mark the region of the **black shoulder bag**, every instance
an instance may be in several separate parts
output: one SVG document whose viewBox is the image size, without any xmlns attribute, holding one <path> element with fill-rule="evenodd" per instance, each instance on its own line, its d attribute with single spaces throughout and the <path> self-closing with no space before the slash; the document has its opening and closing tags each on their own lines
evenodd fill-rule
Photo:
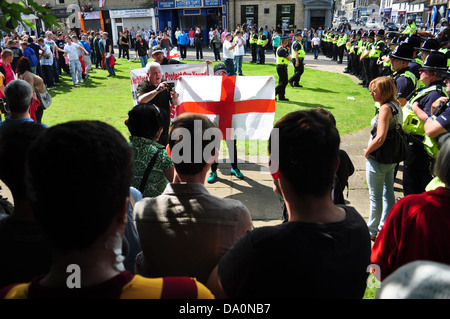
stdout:
<svg viewBox="0 0 450 319">
<path fill-rule="evenodd" d="M 388 130 L 387 134 L 386 139 L 381 147 L 371 153 L 370 156 L 378 162 L 384 164 L 390 164 L 397 163 L 401 162 L 405 160 L 407 156 L 407 151 L 404 132 L 401 124 L 396 123 L 395 128 Z M 390 103 L 388 103 L 392 112 L 393 116 L 397 115 L 398 113 L 397 109 Z M 375 138 L 377 131 L 377 126 L 375 126 L 371 132 L 373 138 Z"/>
</svg>

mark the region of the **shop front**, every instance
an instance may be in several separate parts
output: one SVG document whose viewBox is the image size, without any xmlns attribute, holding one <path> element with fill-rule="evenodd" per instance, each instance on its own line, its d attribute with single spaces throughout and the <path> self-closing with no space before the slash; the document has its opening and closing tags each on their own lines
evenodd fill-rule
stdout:
<svg viewBox="0 0 450 319">
<path fill-rule="evenodd" d="M 208 43 L 210 28 L 216 28 L 223 29 L 228 28 L 227 23 L 227 5 L 226 0 L 176 0 L 166 1 L 156 1 L 155 4 L 157 8 L 155 12 L 156 20 L 156 30 L 164 30 L 169 27 L 174 35 L 176 28 L 185 30 L 187 34 L 191 28 L 199 27 L 202 33 L 204 43 Z"/>
<path fill-rule="evenodd" d="M 140 29 L 150 30 L 148 29 L 157 30 L 156 26 L 155 9 L 152 8 L 148 9 L 137 9 L 115 10 L 110 10 L 109 13 L 111 24 L 112 39 L 115 44 L 118 38 L 119 32 L 125 29 L 129 30 L 133 27 L 136 31 L 138 27 Z"/>
</svg>

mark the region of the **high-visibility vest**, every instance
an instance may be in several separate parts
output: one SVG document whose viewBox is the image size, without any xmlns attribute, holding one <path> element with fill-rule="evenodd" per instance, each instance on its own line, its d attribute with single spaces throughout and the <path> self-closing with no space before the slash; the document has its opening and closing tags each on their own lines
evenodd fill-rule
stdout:
<svg viewBox="0 0 450 319">
<path fill-rule="evenodd" d="M 363 51 L 363 47 L 365 46 L 365 41 L 363 41 L 362 39 L 358 41 L 358 46 L 357 55 L 361 55 Z"/>
<path fill-rule="evenodd" d="M 344 35 L 339 36 L 337 43 L 338 48 L 339 47 L 343 45 L 347 42 L 347 35 L 344 34 Z"/>
<path fill-rule="evenodd" d="M 294 44 L 297 43 L 300 45 L 300 50 L 298 50 L 298 58 L 304 58 L 306 54 L 303 47 L 302 43 L 296 40 L 294 40 L 292 44 L 291 51 L 291 56 L 293 60 L 295 57 L 295 53 L 294 55 L 295 50 L 293 48 Z"/>
<path fill-rule="evenodd" d="M 415 88 L 417 84 L 417 79 L 416 77 L 412 72 L 408 70 L 403 73 L 397 75 L 393 78 L 394 82 L 400 77 L 402 76 L 407 78 L 411 80 Z"/>
<path fill-rule="evenodd" d="M 431 138 L 425 134 L 424 123 L 420 121 L 416 113 L 412 110 L 412 106 L 415 101 L 423 97 L 429 93 L 436 90 L 440 92 L 444 96 L 449 97 L 445 89 L 445 86 L 437 85 L 432 86 L 421 90 L 414 96 L 408 102 L 403 108 L 403 127 L 406 132 L 408 132 L 419 135 L 424 137 L 423 142 L 424 149 L 432 158 L 437 158 L 439 151 L 438 146 L 438 142 L 436 138 Z"/>
<path fill-rule="evenodd" d="M 286 47 L 280 46 L 276 51 L 276 60 L 277 64 L 284 65 L 289 65 L 290 62 L 291 61 L 284 57 L 280 57 L 278 54 L 279 50 L 284 49 L 289 50 L 288 47 Z"/>
<path fill-rule="evenodd" d="M 263 35 L 264 34 L 260 35 L 259 36 L 257 41 L 257 45 L 262 45 L 264 44 L 266 40 L 264 40 L 262 39 Z"/>
<path fill-rule="evenodd" d="M 439 52 L 441 52 L 445 54 L 450 50 L 447 48 L 441 48 L 440 50 L 439 48 Z M 448 58 L 447 61 L 447 67 L 450 67 L 450 58 Z"/>
<path fill-rule="evenodd" d="M 375 42 L 372 47 L 370 51 L 369 56 L 371 58 L 379 58 L 381 54 L 381 50 L 377 48 L 381 43 L 385 43 L 384 42 L 383 40 L 378 40 L 380 41 Z"/>
<path fill-rule="evenodd" d="M 413 22 L 412 24 L 408 24 L 404 31 L 403 30 L 402 34 L 411 34 L 415 32 L 417 27 L 416 28 L 416 24 Z"/>
<path fill-rule="evenodd" d="M 409 100 L 403 108 L 403 129 L 407 132 L 423 136 L 425 136 L 424 125 L 419 119 L 415 112 L 412 109 L 412 105 L 418 100 L 422 98 L 431 92 L 436 91 L 440 92 L 444 96 L 448 97 L 448 93 L 445 91 L 445 87 L 440 85 L 433 85 L 429 87 L 416 92 L 414 96 Z"/>
<path fill-rule="evenodd" d="M 251 44 L 257 43 L 257 38 L 254 36 L 257 34 L 253 33 L 250 37 L 249 42 Z"/>
</svg>

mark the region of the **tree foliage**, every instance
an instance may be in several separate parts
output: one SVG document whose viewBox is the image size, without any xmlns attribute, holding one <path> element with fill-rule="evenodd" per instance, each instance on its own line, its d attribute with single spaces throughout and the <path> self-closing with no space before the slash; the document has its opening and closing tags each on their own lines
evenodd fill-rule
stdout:
<svg viewBox="0 0 450 319">
<path fill-rule="evenodd" d="M 16 28 L 20 24 L 33 28 L 35 27 L 31 21 L 22 19 L 22 14 L 27 15 L 34 14 L 38 19 L 42 19 L 46 25 L 50 26 L 53 25 L 59 26 L 55 17 L 49 13 L 53 12 L 51 10 L 40 5 L 33 0 L 28 0 L 27 4 L 21 1 L 17 3 L 7 2 L 9 1 L 0 0 L 0 30 L 8 33 Z M 2 36 L 0 32 L 0 37 Z"/>
</svg>

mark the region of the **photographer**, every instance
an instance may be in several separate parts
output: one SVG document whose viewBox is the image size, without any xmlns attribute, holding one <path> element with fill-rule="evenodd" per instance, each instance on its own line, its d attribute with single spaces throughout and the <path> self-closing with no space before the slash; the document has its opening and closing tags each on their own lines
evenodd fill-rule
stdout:
<svg viewBox="0 0 450 319">
<path fill-rule="evenodd" d="M 160 64 L 157 62 L 151 62 L 146 65 L 147 73 L 147 78 L 138 85 L 137 94 L 138 102 L 142 104 L 151 103 L 155 105 L 159 108 L 161 117 L 163 124 L 163 131 L 158 141 L 158 143 L 165 146 L 168 142 L 168 132 L 170 124 L 170 104 L 178 105 L 178 95 L 175 91 L 170 89 L 169 83 L 163 80 L 161 68 Z"/>
</svg>

